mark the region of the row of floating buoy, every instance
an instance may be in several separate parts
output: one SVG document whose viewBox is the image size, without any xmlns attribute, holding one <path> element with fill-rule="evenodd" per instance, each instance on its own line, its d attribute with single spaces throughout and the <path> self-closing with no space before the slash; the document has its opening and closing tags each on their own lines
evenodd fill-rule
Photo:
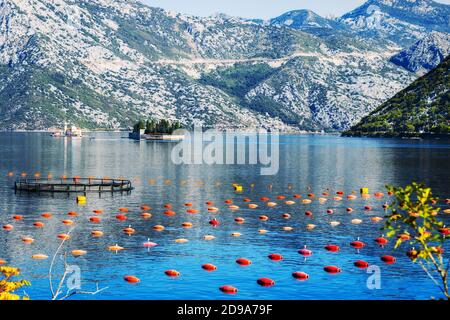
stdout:
<svg viewBox="0 0 450 320">
<path fill-rule="evenodd" d="M 127 214 L 130 210 L 124 206 L 118 209 L 120 213 L 116 215 L 116 220 L 123 221 L 128 219 Z M 147 205 L 140 206 L 142 212 L 140 217 L 147 219 L 153 217 L 149 211 L 153 209 Z M 94 215 L 88 219 L 94 223 L 99 223 L 103 220 L 99 216 L 103 214 L 103 210 L 93 210 Z M 257 283 L 262 286 L 275 286 L 275 281 L 269 278 L 258 278 Z M 292 273 L 292 277 L 299 280 L 309 280 L 309 274 L 298 271 Z M 223 292 L 232 294 L 237 293 L 237 289 L 229 284 L 218 288 Z M 190 214 L 196 214 L 201 212 L 194 208 L 194 203 L 185 202 L 186 212 Z M 338 274 L 342 270 L 336 266 L 324 266 L 324 271 L 331 274 Z M 351 242 L 350 246 L 358 250 L 366 247 L 365 243 L 358 239 Z M 172 204 L 164 204 L 165 210 L 164 215 L 173 217 L 177 213 L 172 210 Z M 313 252 L 305 246 L 297 252 L 306 258 L 312 256 Z M 386 255 L 379 258 L 388 265 L 396 262 L 396 257 Z M 224 201 L 230 210 L 235 211 L 241 208 L 230 199 Z M 338 253 L 341 248 L 337 245 L 329 244 L 324 247 L 326 251 Z M 364 269 L 369 267 L 369 263 L 362 260 L 356 260 L 353 265 L 359 268 Z M 242 266 L 250 266 L 253 262 L 245 258 L 237 258 L 236 263 Z M 273 253 L 267 256 L 271 261 L 280 261 L 284 259 L 282 255 L 277 253 Z M 72 256 L 77 257 L 87 255 L 87 251 L 79 249 L 71 250 Z M 276 207 L 277 203 L 266 197 L 259 199 L 269 207 Z M 215 213 L 219 210 L 212 201 L 207 201 L 208 212 Z M 217 266 L 208 263 L 202 265 L 202 269 L 212 272 L 217 270 Z M 124 280 L 130 283 L 139 283 L 140 279 L 135 276 L 124 276 Z M 180 277 L 181 273 L 175 270 L 168 270 L 164 273 L 170 277 Z M 147 241 L 142 243 L 142 247 L 149 248 L 159 245 L 147 238 Z M 389 242 L 385 237 L 379 237 L 374 240 L 378 245 L 383 246 Z M 126 235 L 132 235 L 137 232 L 130 225 L 122 230 Z M 117 244 L 107 247 L 111 251 L 118 252 L 126 249 Z M 47 255 L 38 252 L 31 257 L 36 260 L 48 259 Z M 259 208 L 258 204 L 251 203 L 251 199 L 245 198 L 243 202 L 248 203 L 248 207 L 252 209 Z M 65 241 L 71 239 L 68 234 L 62 233 L 57 235 L 58 239 Z M 104 232 L 94 229 L 90 234 L 94 237 L 102 237 Z M 311 203 L 315 196 L 312 192 L 307 199 L 302 199 L 301 203 Z M 33 237 L 23 237 L 22 241 L 28 245 L 34 242 Z M 446 235 L 450 234 L 450 229 L 443 226 L 439 232 Z M 46 225 L 39 220 L 32 224 L 38 228 L 42 228 Z M 6 223 L 2 228 L 7 231 L 12 231 L 14 226 Z M 40 215 L 44 219 L 50 219 L 54 216 L 50 213 L 44 213 Z M 220 222 L 215 218 L 208 222 L 213 226 L 219 226 Z M 183 222 L 182 228 L 193 228 L 192 222 Z M 245 218 L 237 217 L 233 220 L 239 224 L 245 223 Z M 407 254 L 409 258 L 417 255 L 417 251 L 412 249 Z M 161 225 L 157 225 L 152 228 L 157 231 L 162 231 L 166 228 Z M 215 240 L 214 235 L 204 235 L 203 240 Z M 12 220 L 19 221 L 24 220 L 22 215 L 15 215 Z M 181 238 L 173 240 L 177 243 L 186 243 L 188 239 Z M 66 225 L 73 225 L 74 221 L 66 219 L 61 222 Z M 403 234 L 398 237 L 405 241 L 411 237 L 407 234 Z M 259 220 L 268 221 L 269 217 L 265 215 L 260 215 Z M 285 219 L 291 219 L 291 214 L 285 213 L 281 216 Z M 362 223 L 361 219 L 353 219 L 351 223 L 356 224 Z M 356 195 L 349 195 L 346 199 L 351 200 L 357 199 Z M 334 215 L 334 209 L 327 209 L 326 214 Z M 337 221 L 330 221 L 332 227 L 341 224 Z M 311 230 L 315 228 L 315 224 L 308 224 L 307 229 Z M 284 204 L 291 205 L 296 202 L 288 199 Z M 365 205 L 363 210 L 371 211 L 373 207 Z M 263 229 L 258 229 L 259 234 L 264 234 L 269 231 Z M 76 212 L 72 211 L 67 214 L 73 217 L 77 216 Z M 286 200 L 286 196 L 277 196 L 277 200 Z M 306 211 L 305 215 L 310 217 L 314 214 L 310 211 Z M 384 194 L 376 193 L 375 198 L 382 198 Z M 231 236 L 239 237 L 241 233 L 235 232 Z M 282 227 L 286 231 L 291 231 L 292 227 Z M 343 192 L 334 198 L 342 199 Z M 300 199 L 302 195 L 296 194 L 293 198 Z M 319 197 L 319 201 L 325 202 L 327 199 Z M 385 203 L 382 208 L 387 209 L 389 204 Z M 346 212 L 352 212 L 353 208 L 347 208 Z M 382 217 L 370 217 L 381 221 Z M 0 259 L 0 266 L 5 261 Z"/>
</svg>

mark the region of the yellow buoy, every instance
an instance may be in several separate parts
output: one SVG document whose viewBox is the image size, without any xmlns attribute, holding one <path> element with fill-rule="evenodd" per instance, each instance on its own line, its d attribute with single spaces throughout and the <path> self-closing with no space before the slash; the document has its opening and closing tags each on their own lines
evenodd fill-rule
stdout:
<svg viewBox="0 0 450 320">
<path fill-rule="evenodd" d="M 34 254 L 32 257 L 32 259 L 39 260 L 43 260 L 48 259 L 48 256 L 44 254 Z"/>
<path fill-rule="evenodd" d="M 268 231 L 269 230 L 261 229 L 257 231 L 259 232 L 258 233 L 262 234 L 266 234 Z"/>
<path fill-rule="evenodd" d="M 287 205 L 291 205 L 295 204 L 295 201 L 289 200 L 284 203 Z"/>
<path fill-rule="evenodd" d="M 331 220 L 330 225 L 334 227 L 340 225 L 340 222 L 338 221 L 332 221 Z"/>
<path fill-rule="evenodd" d="M 236 237 L 240 237 L 242 234 L 238 232 L 233 232 L 231 235 L 231 236 Z"/>
<path fill-rule="evenodd" d="M 306 227 L 307 230 L 313 230 L 316 226 L 317 225 L 311 224 L 307 224 Z"/>
<path fill-rule="evenodd" d="M 361 194 L 369 194 L 369 188 L 363 187 L 365 188 L 361 188 L 360 191 Z"/>
<path fill-rule="evenodd" d="M 175 240 L 176 243 L 181 243 L 179 244 L 183 243 L 187 243 L 189 240 L 182 238 L 178 239 Z"/>
<path fill-rule="evenodd" d="M 81 204 L 86 203 L 87 199 L 85 196 L 77 196 L 76 200 L 77 202 L 77 203 Z"/>
<path fill-rule="evenodd" d="M 291 231 L 294 229 L 292 227 L 286 226 L 282 228 L 284 229 L 282 230 L 287 231 Z"/>
<path fill-rule="evenodd" d="M 214 240 L 215 238 L 215 236 L 211 235 L 206 235 L 202 238 L 204 238 L 204 240 L 211 241 L 209 240 Z"/>
<path fill-rule="evenodd" d="M 77 257 L 82 256 L 87 254 L 87 251 L 81 250 L 72 250 L 72 252 L 71 252 L 73 256 Z"/>
<path fill-rule="evenodd" d="M 362 222 L 362 220 L 360 219 L 355 219 L 351 220 L 351 223 L 354 224 L 361 224 Z"/>
<path fill-rule="evenodd" d="M 117 251 L 115 252 L 119 251 L 124 250 L 124 248 L 116 244 L 117 245 L 109 246 L 108 249 L 110 251 Z"/>
</svg>

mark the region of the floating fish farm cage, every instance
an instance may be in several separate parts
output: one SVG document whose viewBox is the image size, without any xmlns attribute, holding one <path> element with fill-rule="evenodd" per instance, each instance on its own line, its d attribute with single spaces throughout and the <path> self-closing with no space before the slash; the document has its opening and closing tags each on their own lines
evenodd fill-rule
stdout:
<svg viewBox="0 0 450 320">
<path fill-rule="evenodd" d="M 130 180 L 122 179 L 89 178 L 85 178 L 73 177 L 74 178 L 54 179 L 22 179 L 15 182 L 14 187 L 15 191 L 31 192 L 36 193 L 42 193 L 46 192 L 51 193 L 100 193 L 111 192 L 109 193 L 124 192 L 130 192 L 133 188 Z"/>
</svg>

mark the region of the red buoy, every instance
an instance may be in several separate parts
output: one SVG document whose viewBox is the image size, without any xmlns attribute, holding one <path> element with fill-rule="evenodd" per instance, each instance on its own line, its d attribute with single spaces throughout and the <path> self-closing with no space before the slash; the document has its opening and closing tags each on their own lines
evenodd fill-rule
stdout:
<svg viewBox="0 0 450 320">
<path fill-rule="evenodd" d="M 354 265 L 359 268 L 364 269 L 368 268 L 369 267 L 369 263 L 365 261 L 361 260 L 357 260 L 359 261 L 354 262 Z"/>
<path fill-rule="evenodd" d="M 244 258 L 238 258 L 236 261 L 236 263 L 242 266 L 247 266 L 252 264 L 252 261 L 248 259 Z"/>
<path fill-rule="evenodd" d="M 209 264 L 203 264 L 202 267 L 204 270 L 209 271 L 213 271 L 217 270 L 217 267 L 215 265 L 211 264 L 207 263 Z"/>
<path fill-rule="evenodd" d="M 237 217 L 233 220 L 236 220 L 234 221 L 240 224 L 244 223 L 245 221 L 245 219 L 241 217 Z"/>
<path fill-rule="evenodd" d="M 225 286 L 221 286 L 219 289 L 223 292 L 227 294 L 236 294 L 238 292 L 237 288 L 234 287 L 230 285 L 223 285 Z"/>
<path fill-rule="evenodd" d="M 388 255 L 386 255 L 381 257 L 381 261 L 385 262 L 387 264 L 394 264 L 396 262 L 396 258 L 392 256 Z"/>
<path fill-rule="evenodd" d="M 332 252 L 337 252 L 341 249 L 340 248 L 338 245 L 328 244 L 330 245 L 326 245 L 325 248 L 327 251 Z"/>
<path fill-rule="evenodd" d="M 91 220 L 89 221 L 93 223 L 97 223 L 101 222 L 101 218 L 97 217 L 92 217 L 88 220 Z"/>
<path fill-rule="evenodd" d="M 301 280 L 303 281 L 308 279 L 309 277 L 310 276 L 306 273 L 302 272 L 293 272 L 292 275 L 295 279 Z"/>
<path fill-rule="evenodd" d="M 357 249 L 361 249 L 361 248 L 365 247 L 365 243 L 361 241 L 360 242 L 358 237 L 358 240 L 356 240 L 350 243 L 351 246 Z"/>
<path fill-rule="evenodd" d="M 7 224 L 3 226 L 3 229 L 6 231 L 10 231 L 14 229 L 14 226 L 10 224 Z"/>
<path fill-rule="evenodd" d="M 312 251 L 306 248 L 308 247 L 305 245 L 304 248 L 299 250 L 298 253 L 303 256 L 308 257 L 312 255 Z"/>
<path fill-rule="evenodd" d="M 314 214 L 310 211 L 306 211 L 305 214 L 307 216 L 311 216 Z"/>
<path fill-rule="evenodd" d="M 259 278 L 257 281 L 258 284 L 265 287 L 269 287 L 275 285 L 275 281 L 269 278 Z"/>
<path fill-rule="evenodd" d="M 283 260 L 283 256 L 279 254 L 275 253 L 273 254 L 271 254 L 267 257 L 271 260 L 275 261 L 279 261 Z"/>
<path fill-rule="evenodd" d="M 326 266 L 325 268 L 324 266 L 324 271 L 331 274 L 336 274 L 341 272 L 341 269 L 339 267 L 333 266 Z"/>
<path fill-rule="evenodd" d="M 35 222 L 33 224 L 34 227 L 38 228 L 42 228 L 46 225 L 45 224 L 39 221 Z"/>
<path fill-rule="evenodd" d="M 209 221 L 209 224 L 213 226 L 217 226 L 221 224 L 220 223 L 217 219 L 213 219 Z"/>
<path fill-rule="evenodd" d="M 175 270 L 166 270 L 165 273 L 167 276 L 172 277 L 179 277 L 181 275 L 180 272 L 179 272 Z"/>
<path fill-rule="evenodd" d="M 13 218 L 13 220 L 19 221 L 23 220 L 23 216 L 21 215 L 14 215 Z"/>
<path fill-rule="evenodd" d="M 116 219 L 118 220 L 123 221 L 127 220 L 127 216 L 123 214 L 118 214 L 117 216 L 116 214 Z"/>
<path fill-rule="evenodd" d="M 140 281 L 140 279 L 134 276 L 128 275 L 126 276 L 124 276 L 124 280 L 127 282 L 132 283 L 139 283 Z"/>
<path fill-rule="evenodd" d="M 370 206 L 366 206 L 363 208 L 367 211 L 373 210 L 372 209 L 372 207 Z"/>
<path fill-rule="evenodd" d="M 380 245 L 382 246 L 387 244 L 389 242 L 388 239 L 387 239 L 383 237 L 379 237 L 375 239 L 375 242 Z"/>
<path fill-rule="evenodd" d="M 327 211 L 327 214 L 332 214 L 335 212 L 331 209 L 327 209 L 326 213 Z"/>
</svg>

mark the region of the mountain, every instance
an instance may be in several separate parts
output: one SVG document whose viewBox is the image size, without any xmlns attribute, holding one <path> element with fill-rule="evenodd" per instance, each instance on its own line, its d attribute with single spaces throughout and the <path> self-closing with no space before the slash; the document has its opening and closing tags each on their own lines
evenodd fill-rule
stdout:
<svg viewBox="0 0 450 320">
<path fill-rule="evenodd" d="M 407 49 L 402 51 L 391 58 L 391 61 L 396 64 L 403 67 L 412 72 L 424 72 L 432 70 L 440 64 L 450 53 L 450 34 L 436 32 L 432 32 L 423 39 L 418 41 L 414 45 Z"/>
<path fill-rule="evenodd" d="M 279 26 L 286 26 L 294 29 L 303 30 L 330 29 L 340 29 L 345 28 L 345 25 L 333 20 L 322 17 L 310 10 L 295 10 L 286 13 L 278 17 L 272 19 L 268 22 L 272 25 Z"/>
<path fill-rule="evenodd" d="M 370 45 L 357 39 L 343 41 L 317 36 L 289 28 L 260 24 L 222 15 L 205 18 L 184 15 L 146 6 L 133 0 L 0 0 L 0 129 L 45 129 L 66 121 L 85 128 L 126 128 L 139 118 L 153 117 L 159 119 L 179 120 L 186 126 L 199 125 L 222 128 L 230 127 L 245 128 L 255 126 L 288 130 L 346 130 L 364 115 L 412 82 L 417 76 L 388 61 L 395 52 L 383 46 Z"/>
<path fill-rule="evenodd" d="M 384 38 L 389 40 L 403 47 L 408 46 L 425 37 L 429 32 L 434 31 L 450 33 L 450 6 L 430 0 L 369 0 L 361 6 L 341 17 L 340 21 L 348 25 L 354 30 L 365 36 Z"/>
<path fill-rule="evenodd" d="M 450 136 L 450 55 L 435 69 L 419 79 L 378 108 L 343 135 L 350 136 L 421 136 L 429 134 Z"/>
</svg>

